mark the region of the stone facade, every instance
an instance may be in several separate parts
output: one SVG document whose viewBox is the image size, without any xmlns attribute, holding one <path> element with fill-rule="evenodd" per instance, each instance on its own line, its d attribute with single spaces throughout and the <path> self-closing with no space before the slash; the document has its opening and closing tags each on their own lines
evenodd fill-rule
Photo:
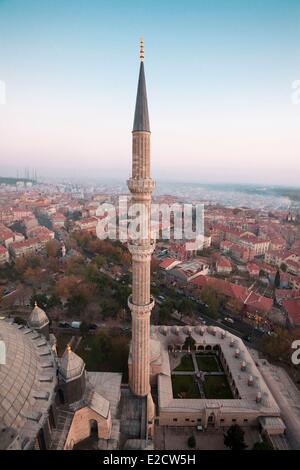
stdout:
<svg viewBox="0 0 300 470">
<path fill-rule="evenodd" d="M 131 359 L 129 363 L 129 380 L 131 389 L 134 394 L 140 396 L 148 396 L 150 392 L 150 317 L 154 302 L 150 294 L 150 272 L 151 258 L 154 248 L 154 243 L 151 237 L 151 195 L 155 185 L 151 177 L 150 167 L 151 163 L 150 154 L 150 133 L 146 90 L 143 60 L 143 54 L 141 51 L 141 61 L 133 133 L 132 156 L 132 176 L 128 181 L 128 187 L 131 193 L 131 204 L 139 204 L 144 209 L 142 218 L 143 230 L 138 238 L 129 242 L 128 248 L 132 256 L 132 294 L 128 301 L 132 316 L 132 332 Z M 143 42 L 140 49 L 143 50 Z"/>
<path fill-rule="evenodd" d="M 107 417 L 103 417 L 98 413 L 87 406 L 80 409 L 75 412 L 69 432 L 65 444 L 64 449 L 69 450 L 73 449 L 74 445 L 80 442 L 89 437 L 90 437 L 93 426 L 97 427 L 96 428 L 96 432 L 98 437 L 104 439 L 108 439 L 110 438 L 112 423 L 110 409 Z"/>
</svg>

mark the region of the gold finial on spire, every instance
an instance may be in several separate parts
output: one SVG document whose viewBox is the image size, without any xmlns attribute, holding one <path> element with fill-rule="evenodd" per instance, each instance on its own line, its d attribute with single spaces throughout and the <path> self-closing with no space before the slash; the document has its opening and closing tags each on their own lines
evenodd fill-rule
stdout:
<svg viewBox="0 0 300 470">
<path fill-rule="evenodd" d="M 69 344 L 67 344 L 67 351 L 70 352 L 71 350 L 71 345 Z"/>
<path fill-rule="evenodd" d="M 144 60 L 144 41 L 143 37 L 141 37 L 140 42 L 140 59 L 142 63 Z"/>
</svg>

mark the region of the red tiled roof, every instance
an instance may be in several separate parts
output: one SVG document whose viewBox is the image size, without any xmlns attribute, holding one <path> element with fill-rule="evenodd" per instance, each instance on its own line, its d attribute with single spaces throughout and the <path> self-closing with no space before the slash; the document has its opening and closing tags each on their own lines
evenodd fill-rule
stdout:
<svg viewBox="0 0 300 470">
<path fill-rule="evenodd" d="M 273 305 L 273 300 L 271 299 L 255 293 L 254 291 L 250 292 L 246 287 L 236 284 L 234 284 L 224 280 L 211 277 L 203 276 L 199 276 L 191 281 L 191 285 L 192 284 L 198 287 L 204 287 L 208 285 L 223 295 L 233 298 L 249 307 L 259 310 L 267 312 L 271 310 Z"/>
<path fill-rule="evenodd" d="M 300 325 L 300 299 L 287 299 L 289 300 L 284 300 L 282 303 L 283 307 L 286 311 L 289 317 L 295 325 Z"/>
<path fill-rule="evenodd" d="M 165 269 L 167 268 L 176 261 L 177 261 L 176 258 L 167 258 L 165 259 L 161 262 L 159 266 L 161 266 L 159 267 Z"/>
<path fill-rule="evenodd" d="M 29 238 L 25 240 L 11 243 L 10 246 L 10 247 L 14 249 L 18 249 L 31 246 L 39 243 L 40 239 L 37 237 L 33 237 L 35 238 Z"/>
<path fill-rule="evenodd" d="M 249 272 L 254 271 L 259 271 L 260 269 L 260 267 L 255 263 L 248 263 L 247 266 L 247 268 Z"/>
<path fill-rule="evenodd" d="M 223 268 L 231 268 L 231 263 L 227 258 L 223 257 L 221 257 L 216 263 L 217 266 Z"/>
<path fill-rule="evenodd" d="M 277 301 L 284 299 L 300 298 L 300 294 L 299 290 L 293 289 L 276 289 L 275 292 L 275 296 Z"/>
</svg>

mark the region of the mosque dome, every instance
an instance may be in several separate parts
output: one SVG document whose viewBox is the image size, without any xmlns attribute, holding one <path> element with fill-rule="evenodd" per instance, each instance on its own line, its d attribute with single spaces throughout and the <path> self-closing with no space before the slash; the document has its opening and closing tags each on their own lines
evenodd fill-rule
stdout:
<svg viewBox="0 0 300 470">
<path fill-rule="evenodd" d="M 49 320 L 44 310 L 42 309 L 35 302 L 35 305 L 31 313 L 28 321 L 28 325 L 33 328 L 41 328 L 49 324 Z"/>
<path fill-rule="evenodd" d="M 56 381 L 56 369 L 51 350 L 48 343 L 41 338 L 37 333 L 21 325 L 12 324 L 4 320 L 0 320 L 0 339 L 5 343 L 5 363 L 0 366 L 0 428 L 5 429 L 13 429 L 19 434 L 24 445 L 33 442 L 43 420 L 43 416 L 47 416 L 49 408 L 53 400 Z"/>
<path fill-rule="evenodd" d="M 85 364 L 81 357 L 72 351 L 70 346 L 68 345 L 60 361 L 59 368 L 60 375 L 61 375 L 65 382 L 71 381 L 81 376 L 85 368 Z"/>
</svg>

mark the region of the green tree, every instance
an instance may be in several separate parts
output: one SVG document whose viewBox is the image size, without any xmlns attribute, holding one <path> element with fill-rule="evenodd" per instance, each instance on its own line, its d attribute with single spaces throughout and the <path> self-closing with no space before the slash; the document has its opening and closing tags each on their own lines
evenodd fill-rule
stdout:
<svg viewBox="0 0 300 470">
<path fill-rule="evenodd" d="M 194 307 L 194 306 L 193 302 L 187 299 L 183 299 L 179 304 L 179 306 L 178 308 L 180 313 L 181 313 L 184 315 L 191 315 L 193 311 Z"/>
<path fill-rule="evenodd" d="M 271 444 L 264 440 L 265 441 L 260 442 L 256 442 L 253 446 L 252 450 L 273 450 L 273 448 Z"/>
<path fill-rule="evenodd" d="M 32 307 L 34 307 L 36 302 L 41 309 L 46 310 L 48 307 L 48 299 L 46 294 L 42 294 L 36 293 L 38 294 L 33 294 L 30 300 L 30 303 Z"/>
<path fill-rule="evenodd" d="M 68 299 L 67 305 L 69 313 L 79 314 L 81 312 L 85 309 L 88 303 L 88 301 L 84 294 L 83 294 L 79 292 L 74 294 Z"/>
<path fill-rule="evenodd" d="M 80 325 L 80 331 L 82 335 L 84 335 L 88 333 L 89 331 L 89 325 L 86 323 L 88 322 L 82 321 Z"/>
<path fill-rule="evenodd" d="M 195 435 L 193 435 L 189 437 L 187 441 L 187 444 L 189 448 L 194 449 L 196 446 L 196 440 L 194 436 Z"/>
<path fill-rule="evenodd" d="M 277 270 L 274 281 L 274 285 L 277 290 L 280 286 L 280 272 L 281 271 Z"/>
<path fill-rule="evenodd" d="M 288 271 L 287 270 L 287 267 L 285 263 L 282 263 L 280 267 L 280 269 L 284 272 Z"/>
<path fill-rule="evenodd" d="M 160 305 L 158 315 L 160 325 L 161 324 L 165 323 L 166 321 L 170 320 L 171 315 L 171 311 L 168 307 L 167 305 L 163 304 L 164 305 Z"/>
<path fill-rule="evenodd" d="M 93 260 L 98 267 L 98 268 L 102 267 L 105 263 L 105 259 L 104 256 L 100 255 L 96 255 L 96 256 Z"/>
<path fill-rule="evenodd" d="M 206 313 L 210 316 L 217 319 L 219 310 L 220 304 L 220 298 L 214 288 L 207 286 L 201 290 L 201 299 L 207 306 L 207 308 Z"/>
<path fill-rule="evenodd" d="M 240 426 L 236 424 L 230 427 L 227 432 L 224 436 L 224 445 L 232 450 L 243 450 L 247 448 L 247 445 L 245 444 L 244 437 L 244 432 Z"/>
<path fill-rule="evenodd" d="M 62 304 L 60 297 L 55 293 L 49 297 L 49 298 L 47 302 L 47 308 L 59 307 L 63 305 Z"/>
<path fill-rule="evenodd" d="M 120 309 L 120 305 L 117 302 L 110 298 L 106 298 L 102 300 L 101 305 L 102 313 L 104 316 L 105 317 L 115 317 L 118 313 Z"/>
<path fill-rule="evenodd" d="M 196 343 L 194 338 L 191 336 L 187 336 L 183 345 L 183 349 L 189 349 L 187 348 L 194 349 L 195 349 L 195 343 Z"/>
</svg>

